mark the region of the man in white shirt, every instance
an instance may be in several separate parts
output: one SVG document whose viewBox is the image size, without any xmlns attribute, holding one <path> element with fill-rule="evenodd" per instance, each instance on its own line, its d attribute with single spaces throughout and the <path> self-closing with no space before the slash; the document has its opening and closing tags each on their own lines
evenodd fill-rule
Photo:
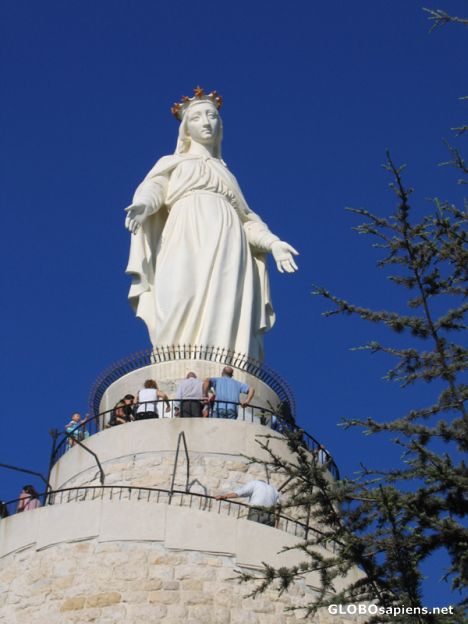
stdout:
<svg viewBox="0 0 468 624">
<path fill-rule="evenodd" d="M 279 494 L 275 487 L 262 480 L 253 480 L 248 483 L 233 491 L 222 495 L 215 496 L 215 500 L 221 500 L 240 497 L 249 497 L 249 505 L 253 508 L 249 510 L 248 519 L 253 520 L 271 526 L 275 526 L 275 514 L 274 507 L 279 503 Z"/>
<path fill-rule="evenodd" d="M 194 372 L 189 372 L 185 378 L 179 382 L 176 393 L 176 399 L 179 400 L 179 412 L 178 416 L 183 417 L 201 417 L 203 408 L 202 401 L 204 397 L 203 394 L 203 381 L 199 380 Z"/>
</svg>

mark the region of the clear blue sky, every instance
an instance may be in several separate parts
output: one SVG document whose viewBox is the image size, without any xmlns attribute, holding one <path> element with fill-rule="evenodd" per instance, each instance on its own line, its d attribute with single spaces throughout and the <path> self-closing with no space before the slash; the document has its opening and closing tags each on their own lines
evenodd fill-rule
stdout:
<svg viewBox="0 0 468 624">
<path fill-rule="evenodd" d="M 126 299 L 129 281 L 124 274 L 130 237 L 123 227 L 124 210 L 137 184 L 160 155 L 173 152 L 178 124 L 169 112 L 170 105 L 199 84 L 224 95 L 224 158 L 239 180 L 248 201 L 276 233 L 300 250 L 300 272 L 292 277 L 272 272 L 272 290 L 278 323 L 266 339 L 266 361 L 289 381 L 295 391 L 299 424 L 329 447 L 344 474 L 352 474 L 360 461 L 381 467 L 396 459 L 387 442 L 336 428 L 341 417 L 395 418 L 411 406 L 429 404 L 435 393 L 429 386 L 406 392 L 381 380 L 389 362 L 349 349 L 374 338 L 390 338 L 376 328 L 352 319 L 323 319 L 324 302 L 310 296 L 315 282 L 358 304 L 402 310 L 403 299 L 374 266 L 379 254 L 351 230 L 357 219 L 344 211 L 344 206 L 361 206 L 386 215 L 395 205 L 382 164 L 387 146 L 397 161 L 408 163 L 407 178 L 416 189 L 413 204 L 418 215 L 429 209 L 428 197 L 439 196 L 461 203 L 454 170 L 436 166 L 447 157 L 442 139 L 466 118 L 466 106 L 457 99 L 466 93 L 467 28 L 453 26 L 431 33 L 420 0 L 301 1 L 171 2 L 135 0 L 0 1 L 1 108 L 2 147 L 1 160 L 2 244 L 1 377 L 4 406 L 0 461 L 46 471 L 50 448 L 49 427 L 63 427 L 73 410 L 86 412 L 89 389 L 100 371 L 119 358 L 149 346 L 144 325 L 135 319 Z M 438 580 L 443 573 L 434 561 L 428 568 L 427 605 L 450 603 L 448 591 Z M 2 471 L 0 497 L 15 498 L 22 484 L 34 479 Z M 451 13 L 467 16 L 468 4 L 465 0 L 445 0 L 434 5 Z"/>
</svg>

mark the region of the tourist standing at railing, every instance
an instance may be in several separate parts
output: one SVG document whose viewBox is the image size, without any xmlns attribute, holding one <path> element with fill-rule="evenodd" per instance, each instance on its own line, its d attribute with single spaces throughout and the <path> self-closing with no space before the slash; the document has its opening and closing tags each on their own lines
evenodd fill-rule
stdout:
<svg viewBox="0 0 468 624">
<path fill-rule="evenodd" d="M 126 394 L 122 400 L 124 404 L 123 410 L 125 415 L 126 422 L 130 422 L 130 421 L 134 420 L 135 406 L 135 397 L 131 394 Z"/>
<path fill-rule="evenodd" d="M 21 512 L 34 509 L 40 507 L 41 504 L 39 498 L 39 494 L 32 485 L 25 485 L 22 490 L 19 497 L 19 501 L 17 507 L 17 513 Z"/>
<path fill-rule="evenodd" d="M 66 425 L 65 430 L 68 435 L 68 444 L 70 447 L 75 445 L 76 441 L 81 441 L 89 435 L 87 431 L 85 430 L 83 425 L 87 422 L 87 418 L 81 421 L 81 415 L 77 412 L 72 414 L 70 422 Z"/>
<path fill-rule="evenodd" d="M 244 408 L 249 405 L 255 393 L 254 388 L 238 381 L 233 378 L 233 368 L 227 365 L 222 372 L 222 377 L 206 379 L 203 386 L 204 395 L 207 396 L 209 391 L 212 390 L 215 396 L 215 403 L 213 409 L 213 417 L 218 418 L 226 418 L 233 419 L 237 418 L 237 404 L 240 404 Z M 244 401 L 240 400 L 240 394 L 248 395 Z"/>
<path fill-rule="evenodd" d="M 328 464 L 331 460 L 331 457 L 329 453 L 324 446 L 325 445 L 319 444 L 318 448 L 316 452 L 318 460 L 320 465 L 324 465 Z"/>
<path fill-rule="evenodd" d="M 115 406 L 112 412 L 111 417 L 109 421 L 109 426 L 114 426 L 124 424 L 127 422 L 125 412 L 125 404 L 123 400 L 120 400 Z"/>
<path fill-rule="evenodd" d="M 275 431 L 280 433 L 284 433 L 288 431 L 290 432 L 294 430 L 295 423 L 291 417 L 289 420 L 283 415 L 279 416 L 280 415 L 272 414 L 270 422 L 270 427 Z"/>
<path fill-rule="evenodd" d="M 194 372 L 189 372 L 185 378 L 179 382 L 176 392 L 176 398 L 179 402 L 176 415 L 182 417 L 201 417 L 204 415 L 209 415 L 203 413 L 203 404 L 204 396 L 203 387 L 204 385 L 202 380 L 198 379 Z"/>
<path fill-rule="evenodd" d="M 144 387 L 137 393 L 137 402 L 138 404 L 135 416 L 136 421 L 145 419 L 158 418 L 159 414 L 157 410 L 157 403 L 158 399 L 164 401 L 166 405 L 166 412 L 170 412 L 170 406 L 167 395 L 159 390 L 156 381 L 151 379 L 145 380 Z"/>
<path fill-rule="evenodd" d="M 215 496 L 215 500 L 221 500 L 240 497 L 249 497 L 249 505 L 253 508 L 249 510 L 248 519 L 271 526 L 275 526 L 276 511 L 275 508 L 279 502 L 279 494 L 276 488 L 262 480 L 253 480 L 243 486 L 225 494 Z"/>
</svg>

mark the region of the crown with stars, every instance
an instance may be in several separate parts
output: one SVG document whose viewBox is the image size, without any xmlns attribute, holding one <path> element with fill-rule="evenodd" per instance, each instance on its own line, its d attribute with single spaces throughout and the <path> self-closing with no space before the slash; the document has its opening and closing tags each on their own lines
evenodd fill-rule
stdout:
<svg viewBox="0 0 468 624">
<path fill-rule="evenodd" d="M 174 104 L 171 108 L 172 114 L 180 121 L 181 121 L 188 107 L 195 102 L 202 102 L 204 101 L 212 103 L 218 110 L 222 106 L 223 98 L 215 91 L 205 94 L 204 89 L 198 86 L 194 90 L 194 97 L 183 96 L 180 102 Z"/>
</svg>

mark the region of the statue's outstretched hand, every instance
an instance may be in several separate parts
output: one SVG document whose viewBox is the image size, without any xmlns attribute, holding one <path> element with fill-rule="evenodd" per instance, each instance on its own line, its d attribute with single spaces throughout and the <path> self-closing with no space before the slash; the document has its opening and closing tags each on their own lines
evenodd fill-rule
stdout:
<svg viewBox="0 0 468 624">
<path fill-rule="evenodd" d="M 298 268 L 294 260 L 293 255 L 299 255 L 299 252 L 286 242 L 282 241 L 275 241 L 272 245 L 271 251 L 277 265 L 278 271 L 282 273 L 285 272 L 291 273 L 297 271 Z"/>
<path fill-rule="evenodd" d="M 125 222 L 125 226 L 131 233 L 135 234 L 148 215 L 148 207 L 144 204 L 139 203 L 135 203 L 125 208 L 126 216 Z"/>
</svg>

